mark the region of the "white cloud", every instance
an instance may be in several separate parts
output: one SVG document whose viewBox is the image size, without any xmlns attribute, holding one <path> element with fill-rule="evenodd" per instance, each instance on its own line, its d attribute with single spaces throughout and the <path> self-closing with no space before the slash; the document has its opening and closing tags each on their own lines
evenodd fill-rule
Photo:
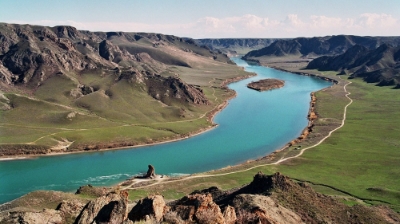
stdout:
<svg viewBox="0 0 400 224">
<path fill-rule="evenodd" d="M 341 18 L 337 17 L 333 17 L 321 16 L 312 15 L 310 18 L 311 20 L 310 24 L 309 24 L 312 29 L 328 29 L 334 27 L 341 27 L 345 26 L 346 22 Z"/>
<path fill-rule="evenodd" d="M 68 20 L 66 21 L 52 21 L 48 20 L 34 21 L 28 22 L 32 24 L 45 25 L 49 26 L 60 25 L 69 25 L 74 26 L 80 29 L 95 31 L 116 31 L 139 32 L 154 32 L 196 38 L 217 37 L 280 37 L 317 36 L 346 34 L 361 35 L 400 36 L 400 20 L 391 15 L 385 14 L 365 13 L 351 18 L 331 17 L 323 15 L 312 15 L 308 17 L 301 17 L 296 14 L 290 14 L 279 20 L 266 17 L 260 17 L 256 15 L 248 14 L 240 16 L 220 18 L 212 17 L 204 17 L 194 21 L 179 23 L 163 23 L 153 24 L 129 22 L 81 22 Z M 8 21 L 16 23 L 28 23 L 25 21 Z"/>
<path fill-rule="evenodd" d="M 382 26 L 387 27 L 395 26 L 398 21 L 399 20 L 395 19 L 392 15 L 383 14 L 369 13 L 365 13 L 360 15 L 359 22 L 360 25 L 371 28 L 382 27 Z"/>
</svg>

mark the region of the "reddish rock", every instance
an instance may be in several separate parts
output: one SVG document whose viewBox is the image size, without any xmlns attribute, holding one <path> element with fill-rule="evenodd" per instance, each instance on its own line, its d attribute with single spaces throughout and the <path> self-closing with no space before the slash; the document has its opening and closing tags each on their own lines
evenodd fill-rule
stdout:
<svg viewBox="0 0 400 224">
<path fill-rule="evenodd" d="M 235 208 L 231 206 L 228 205 L 225 209 L 223 213 L 223 216 L 225 220 L 225 224 L 235 224 L 237 220 L 237 217 L 235 212 Z"/>
<path fill-rule="evenodd" d="M 168 209 L 162 195 L 153 195 L 140 200 L 137 204 L 133 207 L 128 216 L 130 220 L 135 221 L 145 220 L 149 217 L 154 217 L 154 219 L 158 222 L 162 221 L 163 216 L 167 211 Z"/>
<path fill-rule="evenodd" d="M 56 224 L 61 224 L 65 223 L 65 220 L 64 220 L 61 212 L 51 209 L 46 209 L 40 212 L 10 212 L 8 216 L 4 219 L 0 219 L 1 224 L 2 223 L 14 223 L 33 224 L 43 223 Z"/>
<path fill-rule="evenodd" d="M 76 219 L 82 210 L 85 206 L 85 204 L 75 199 L 73 200 L 65 200 L 60 203 L 56 210 L 60 211 L 66 220 L 67 219 Z"/>
<path fill-rule="evenodd" d="M 172 209 L 172 210 L 176 211 L 178 215 L 182 217 L 182 219 L 186 220 L 190 222 L 203 223 L 225 223 L 225 220 L 218 205 L 213 201 L 211 194 L 196 194 L 190 195 L 185 197 L 178 201 Z"/>
<path fill-rule="evenodd" d="M 106 223 L 119 224 L 123 222 L 127 218 L 128 206 L 128 193 L 125 191 L 119 193 L 110 193 L 105 196 L 100 197 L 88 203 L 83 210 L 77 219 L 75 223 L 79 224 L 94 223 Z"/>
</svg>

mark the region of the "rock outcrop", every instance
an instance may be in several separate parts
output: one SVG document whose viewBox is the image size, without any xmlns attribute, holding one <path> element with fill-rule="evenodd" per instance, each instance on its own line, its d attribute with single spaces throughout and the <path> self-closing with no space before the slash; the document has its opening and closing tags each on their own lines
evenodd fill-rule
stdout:
<svg viewBox="0 0 400 224">
<path fill-rule="evenodd" d="M 202 89 L 196 86 L 191 85 L 184 82 L 178 77 L 172 77 L 164 78 L 160 76 L 152 76 L 152 79 L 148 79 L 146 80 L 148 87 L 149 85 L 148 91 L 150 95 L 168 105 L 169 105 L 175 101 L 184 102 L 191 102 L 195 104 L 202 105 L 206 105 L 210 104 L 209 100 L 205 96 Z"/>
<path fill-rule="evenodd" d="M 85 206 L 85 204 L 80 201 L 75 199 L 76 200 L 65 200 L 60 203 L 56 209 L 57 210 L 61 212 L 62 216 L 66 222 L 66 223 L 74 221 L 76 217 L 78 217 L 80 213 Z"/>
<path fill-rule="evenodd" d="M 164 215 L 165 215 L 169 208 L 167 207 L 162 195 L 153 195 L 140 200 L 132 209 L 129 213 L 128 218 L 133 221 L 148 220 L 152 217 L 153 217 L 155 221 L 159 222 L 162 220 Z"/>
<path fill-rule="evenodd" d="M 9 213 L 9 216 L 4 219 L 0 220 L 0 223 L 14 223 L 33 224 L 43 223 L 54 224 L 62 224 L 66 223 L 66 221 L 63 217 L 62 212 L 51 209 L 46 209 L 40 212 L 13 212 Z"/>
<path fill-rule="evenodd" d="M 221 223 L 219 224 L 225 223 L 225 219 L 219 207 L 213 200 L 211 194 L 193 194 L 185 197 L 179 200 L 172 205 L 171 206 L 171 210 L 176 212 L 183 220 L 187 220 L 188 222 L 203 223 Z"/>
<path fill-rule="evenodd" d="M 299 215 L 275 202 L 274 200 L 269 197 L 261 195 L 245 194 L 240 194 L 235 197 L 232 202 L 233 206 L 237 210 L 239 214 L 239 218 L 240 222 L 247 222 L 251 221 L 261 223 L 278 223 L 297 224 L 304 223 Z"/>
<path fill-rule="evenodd" d="M 157 175 L 155 173 L 155 169 L 152 165 L 148 165 L 148 170 L 145 176 L 143 177 L 146 178 L 153 178 Z"/>
<path fill-rule="evenodd" d="M 79 224 L 96 223 L 114 223 L 116 224 L 123 223 L 123 221 L 127 219 L 128 211 L 128 193 L 124 191 L 119 192 L 121 193 L 110 193 L 105 196 L 100 197 L 88 203 L 84 208 L 78 217 L 75 223 Z"/>
</svg>

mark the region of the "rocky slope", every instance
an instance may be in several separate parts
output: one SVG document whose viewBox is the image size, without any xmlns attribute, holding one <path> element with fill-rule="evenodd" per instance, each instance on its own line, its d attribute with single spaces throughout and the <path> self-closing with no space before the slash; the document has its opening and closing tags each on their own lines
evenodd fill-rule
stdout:
<svg viewBox="0 0 400 224">
<path fill-rule="evenodd" d="M 248 53 L 243 57 L 245 60 L 254 59 L 265 56 L 270 57 L 275 57 L 292 56 L 314 58 L 317 56 L 328 55 L 337 55 L 343 53 L 354 45 L 360 45 L 365 47 L 368 49 L 374 49 L 384 43 L 394 46 L 400 46 L 400 37 L 366 37 L 346 35 L 339 35 L 337 36 L 316 37 L 310 38 L 280 39 L 274 42 L 270 45 L 261 49 L 252 51 Z"/>
<path fill-rule="evenodd" d="M 226 55 L 197 45 L 194 40 L 168 35 L 148 33 L 100 32 L 81 31 L 69 26 L 61 26 L 49 27 L 0 23 L 0 123 L 6 123 L 10 127 L 0 127 L 0 131 L 11 135 L 0 140 L 0 156 L 20 154 L 47 154 L 51 148 L 52 152 L 74 148 L 78 150 L 111 147 L 117 147 L 161 141 L 169 127 L 151 129 L 152 133 L 159 132 L 159 136 L 121 138 L 114 133 L 113 139 L 103 142 L 97 139 L 83 143 L 86 137 L 78 136 L 51 137 L 56 135 L 50 128 L 41 136 L 37 136 L 36 126 L 71 129 L 89 129 L 93 127 L 108 127 L 134 123 L 140 125 L 156 122 L 168 122 L 202 115 L 216 107 L 207 98 L 202 88 L 209 86 L 214 76 L 220 80 L 234 77 L 234 74 L 245 73 L 235 66 Z M 30 131 L 28 140 L 23 136 L 11 133 L 20 133 L 17 127 Z M 36 139 L 47 135 L 44 140 L 36 143 Z M 171 129 L 170 136 L 178 133 Z"/>
<path fill-rule="evenodd" d="M 191 50 L 187 48 L 197 49 L 198 53 L 202 53 L 206 56 L 213 57 L 217 60 L 221 59 L 227 62 L 230 61 L 226 56 L 208 51 L 203 51 L 191 41 L 172 36 L 157 34 L 110 32 L 106 33 L 96 32 L 80 31 L 73 27 L 64 26 L 50 27 L 23 25 L 17 25 L 0 23 L 0 88 L 6 92 L 16 86 L 34 91 L 53 76 L 63 76 L 71 80 L 77 85 L 77 89 L 72 89 L 70 94 L 75 100 L 81 97 L 98 91 L 100 87 L 87 86 L 68 73 L 99 72 L 116 76 L 114 81 L 128 80 L 143 84 L 151 96 L 166 103 L 174 99 L 199 104 L 208 104 L 207 100 L 200 89 L 185 83 L 177 77 L 169 77 L 165 78 L 156 74 L 162 72 L 169 65 L 174 65 L 190 67 L 185 61 L 171 55 L 167 55 L 161 51 L 157 51 L 156 47 L 161 44 L 178 46 L 176 42 L 180 43 L 179 47 Z M 155 49 L 141 44 L 141 42 L 152 42 Z M 109 89 L 103 89 L 105 93 Z M 7 103 L 3 99 L 2 104 Z"/>
<path fill-rule="evenodd" d="M 7 85 L 22 85 L 34 88 L 39 86 L 49 78 L 57 74 L 66 74 L 72 72 L 80 72 L 101 70 L 105 72 L 110 69 L 131 70 L 133 69 L 140 73 L 148 72 L 153 73 L 161 73 L 167 65 L 173 65 L 191 67 L 187 62 L 175 56 L 157 50 L 158 45 L 172 45 L 187 51 L 195 51 L 202 56 L 213 57 L 217 60 L 230 61 L 226 56 L 205 50 L 196 45 L 190 40 L 186 40 L 178 37 L 159 34 L 108 32 L 108 33 L 80 31 L 73 27 L 66 26 L 48 27 L 25 25 L 17 25 L 0 23 L 0 78 L 3 89 Z M 149 42 L 152 46 L 148 46 Z"/>
<path fill-rule="evenodd" d="M 24 205 L 23 197 L 7 205 L 0 206 L 0 223 L 85 223 L 132 223 L 138 221 L 146 221 L 146 223 L 258 223 L 399 223 L 400 215 L 385 207 L 368 207 L 360 205 L 348 206 L 331 197 L 317 193 L 305 183 L 294 181 L 279 173 L 272 175 L 265 175 L 258 172 L 251 183 L 241 188 L 224 191 L 214 187 L 194 192 L 178 200 L 166 202 L 161 195 L 148 196 L 134 204 L 130 204 L 127 191 L 103 193 L 103 195 L 85 204 L 76 200 L 65 200 L 58 204 L 56 209 L 48 208 L 38 211 L 22 207 L 16 207 L 12 204 Z"/>
<path fill-rule="evenodd" d="M 350 73 L 352 78 L 357 77 L 361 77 L 368 82 L 378 83 L 378 85 L 395 85 L 400 88 L 400 47 L 393 47 L 387 44 L 383 44 L 377 48 L 372 50 L 360 45 L 356 45 L 349 49 L 345 53 L 335 56 L 324 56 L 313 60 L 307 65 L 306 69 L 317 69 L 321 71 L 337 71 L 343 74 Z"/>
</svg>

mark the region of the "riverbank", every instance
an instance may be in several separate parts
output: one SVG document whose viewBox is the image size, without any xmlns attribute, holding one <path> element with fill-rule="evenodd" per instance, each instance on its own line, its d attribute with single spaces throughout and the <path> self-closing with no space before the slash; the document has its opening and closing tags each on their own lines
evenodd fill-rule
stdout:
<svg viewBox="0 0 400 224">
<path fill-rule="evenodd" d="M 146 192 L 151 192 L 155 191 L 160 192 L 169 191 L 165 195 L 166 198 L 170 197 L 174 191 L 190 193 L 194 190 L 190 186 L 199 184 L 199 180 L 212 183 L 220 188 L 230 188 L 240 186 L 246 181 L 246 176 L 260 170 L 267 172 L 274 169 L 275 165 L 282 164 L 291 164 L 289 159 L 294 159 L 300 157 L 307 150 L 318 146 L 321 144 L 336 131 L 343 127 L 346 119 L 346 112 L 347 108 L 352 102 L 348 96 L 350 93 L 346 91 L 346 86 L 351 83 L 338 80 L 338 84 L 322 90 L 310 93 L 310 109 L 308 115 L 309 121 L 309 125 L 305 128 L 300 136 L 292 141 L 282 148 L 278 149 L 266 156 L 235 165 L 225 167 L 220 169 L 178 178 L 172 178 L 168 180 L 160 182 L 143 182 L 139 185 L 129 181 L 118 184 L 117 187 L 124 189 L 128 189 L 135 193 L 135 199 L 145 196 Z M 323 130 L 319 129 L 318 118 L 317 114 L 322 113 L 320 119 L 326 120 L 325 111 L 318 111 L 317 94 L 322 92 L 326 93 L 333 92 L 335 95 L 338 90 L 342 90 L 343 92 L 350 101 L 345 105 L 342 118 L 339 123 L 334 122 L 330 125 L 324 123 L 325 126 L 329 126 L 329 130 Z M 309 131 L 309 127 L 314 128 L 316 124 L 318 130 Z M 347 200 L 358 200 L 349 195 L 349 199 L 343 196 Z M 329 186 L 324 186 L 334 192 L 336 188 L 329 188 Z M 145 194 L 136 194 L 138 189 Z M 304 136 L 305 132 L 308 132 L 307 136 Z M 182 188 L 183 184 L 188 187 Z M 325 104 L 327 101 L 320 102 Z M 320 97 L 326 99 L 326 97 Z"/>
<path fill-rule="evenodd" d="M 248 160 L 242 163 L 221 168 L 222 169 L 208 171 L 203 174 L 195 174 L 188 176 L 170 178 L 166 184 L 170 183 L 183 181 L 191 179 L 223 176 L 252 170 L 258 167 L 273 165 L 276 165 L 288 160 L 290 158 L 296 158 L 303 154 L 304 151 L 320 144 L 336 130 L 344 125 L 345 114 L 340 126 L 334 126 L 328 131 L 321 133 L 315 133 L 315 122 L 319 119 L 317 108 L 317 98 L 316 93 L 332 88 L 332 86 L 315 92 L 310 92 L 310 100 L 308 114 L 307 116 L 308 122 L 307 126 L 302 130 L 300 135 L 294 139 L 290 141 L 284 146 L 275 150 L 267 155 L 253 160 Z M 144 188 L 162 184 L 161 180 L 155 184 L 153 181 L 149 181 L 141 182 L 139 186 L 135 182 L 129 181 L 125 181 L 116 185 L 125 189 L 144 189 Z M 301 72 L 293 72 L 289 70 L 273 68 L 285 72 L 294 73 L 300 75 L 313 77 L 332 82 L 336 86 L 341 80 L 321 75 Z M 345 84 L 343 81 L 343 92 L 347 92 L 346 87 L 349 83 Z M 302 149 L 302 144 L 307 140 L 308 141 Z M 311 140 L 309 139 L 310 135 L 314 135 Z M 315 135 L 321 135 L 316 139 Z"/>
<path fill-rule="evenodd" d="M 74 154 L 90 152 L 96 152 L 116 150 L 122 150 L 147 146 L 151 146 L 180 141 L 205 133 L 213 129 L 218 126 L 213 120 L 215 116 L 227 106 L 230 100 L 236 97 L 236 91 L 230 90 L 227 86 L 232 83 L 247 79 L 251 77 L 256 76 L 256 74 L 242 76 L 226 79 L 221 83 L 219 87 L 212 87 L 215 88 L 220 88 L 225 90 L 229 92 L 230 96 L 227 97 L 222 103 L 217 105 L 210 111 L 195 119 L 200 119 L 206 117 L 210 125 L 206 128 L 201 128 L 195 131 L 183 134 L 167 139 L 153 140 L 155 141 L 150 142 L 134 144 L 120 143 L 112 143 L 97 145 L 91 145 L 84 148 L 79 149 L 75 149 L 72 151 L 62 151 L 65 150 L 70 150 L 68 146 L 58 150 L 44 149 L 38 150 L 36 154 L 34 150 L 30 150 L 29 154 L 23 153 L 19 153 L 15 150 L 16 153 L 14 154 L 4 156 L 0 156 L 0 161 L 20 160 L 27 159 L 33 159 L 38 157 L 49 156 L 54 156 Z"/>
<path fill-rule="evenodd" d="M 95 186 L 111 186 L 131 176 L 142 172 L 141 168 L 151 164 L 157 167 L 158 173 L 174 177 L 177 173 L 195 174 L 215 170 L 236 164 L 242 164 L 249 160 L 260 158 L 281 147 L 292 139 L 297 137 L 307 124 L 307 117 L 310 101 L 310 92 L 319 90 L 330 85 L 329 83 L 277 71 L 272 69 L 249 65 L 237 58 L 238 66 L 244 66 L 249 71 L 259 74 L 261 76 L 230 85 L 231 88 L 237 92 L 237 97 L 229 103 L 229 107 L 215 118 L 215 122 L 221 125 L 211 132 L 183 141 L 155 146 L 139 148 L 135 150 L 124 150 L 76 155 L 61 156 L 53 159 L 43 158 L 23 162 L 23 166 L 8 179 L 4 191 L 12 195 L 14 191 L 11 186 L 20 186 L 30 190 L 25 193 L 41 189 L 48 189 L 69 191 L 89 183 Z M 266 78 L 278 78 L 280 77 L 288 82 L 286 87 L 276 91 L 258 93 L 245 87 L 248 82 Z M 220 88 L 207 88 L 206 93 L 209 98 L 220 104 L 228 93 Z M 4 174 L 8 175 L 8 170 L 12 171 L 14 166 L 22 166 L 19 162 L 4 163 Z M 32 173 L 36 173 L 34 180 L 30 180 L 28 185 L 21 183 L 21 179 L 29 179 Z M 208 83 L 218 87 L 223 80 L 215 79 Z M 46 167 L 50 170 L 46 178 L 39 175 Z M 186 122 L 174 124 L 177 128 L 191 123 Z M 219 100 L 215 101 L 213 95 L 214 91 Z M 270 119 L 275 115 L 283 115 L 275 119 Z M 286 130 L 284 134 L 280 132 L 282 128 Z M 289 100 L 282 101 L 283 97 Z M 292 104 L 291 99 L 297 102 Z M 18 179 L 12 177 L 18 175 Z M 286 117 L 291 119 L 280 119 Z M 46 164 L 43 168 L 41 164 Z M 291 110 L 287 111 L 288 106 Z M 164 128 L 159 125 L 157 127 Z M 38 167 L 42 167 L 39 171 Z"/>
<path fill-rule="evenodd" d="M 398 149 L 399 145 L 398 132 L 399 122 L 397 118 L 399 105 L 392 102 L 398 99 L 397 90 L 386 87 L 377 87 L 357 79 L 352 80 L 351 86 L 349 81 L 338 79 L 339 83 L 327 89 L 317 92 L 318 101 L 315 105 L 320 118 L 315 122 L 316 131 L 312 132 L 300 149 L 294 146 L 289 150 L 275 151 L 273 155 L 267 156 L 257 160 L 252 160 L 242 164 L 208 172 L 190 178 L 169 183 L 167 182 L 139 190 L 131 190 L 131 193 L 138 195 L 132 198 L 137 199 L 149 192 L 158 191 L 167 198 L 171 198 L 178 193 L 183 195 L 192 192 L 200 183 L 211 183 L 203 186 L 216 186 L 222 189 L 228 189 L 241 186 L 249 180 L 248 176 L 254 175 L 255 172 L 274 173 L 278 171 L 300 181 L 304 181 L 318 192 L 330 195 L 337 200 L 349 205 L 365 204 L 370 205 L 382 204 L 400 212 L 400 203 L 397 188 L 399 184 Z M 371 110 L 377 103 L 383 108 Z M 323 133 L 318 136 L 316 132 Z M 364 112 L 370 110 L 369 114 Z"/>
</svg>

